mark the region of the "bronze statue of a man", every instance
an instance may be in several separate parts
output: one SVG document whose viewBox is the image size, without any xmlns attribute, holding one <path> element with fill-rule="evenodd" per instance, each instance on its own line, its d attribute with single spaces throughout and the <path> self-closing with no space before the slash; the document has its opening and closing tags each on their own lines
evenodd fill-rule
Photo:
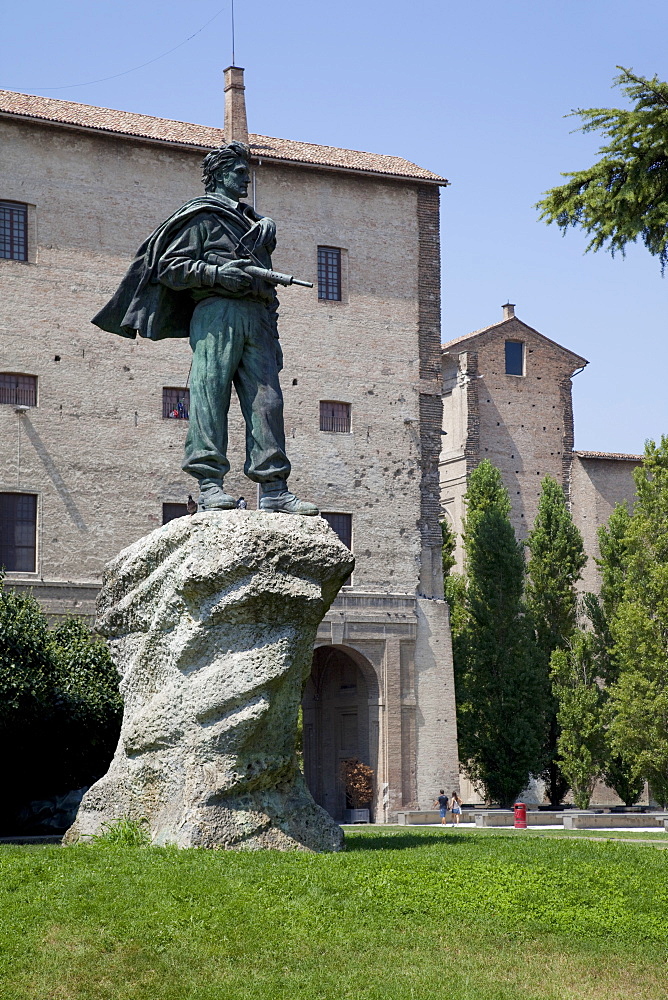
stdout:
<svg viewBox="0 0 668 1000">
<path fill-rule="evenodd" d="M 113 298 L 92 320 L 100 329 L 133 338 L 138 334 L 151 339 L 189 337 L 193 353 L 189 422 L 183 469 L 198 480 L 200 487 L 199 509 L 233 509 L 237 503 L 222 487 L 227 472 L 228 416 L 232 383 L 236 388 L 246 426 L 246 475 L 261 486 L 261 510 L 312 515 L 319 514 L 316 506 L 294 496 L 286 486 L 291 467 L 285 452 L 282 394 L 278 374 L 282 367 L 282 354 L 278 338 L 276 284 L 267 278 L 289 277 L 271 272 L 271 256 L 276 243 L 274 222 L 239 200 L 248 194 L 250 149 L 237 140 L 208 154 L 202 163 L 205 194 L 183 205 L 144 242 Z"/>
</svg>

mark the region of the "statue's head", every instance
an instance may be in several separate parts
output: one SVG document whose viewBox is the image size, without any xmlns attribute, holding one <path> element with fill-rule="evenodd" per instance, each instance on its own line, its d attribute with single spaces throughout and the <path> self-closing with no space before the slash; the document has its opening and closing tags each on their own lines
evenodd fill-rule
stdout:
<svg viewBox="0 0 668 1000">
<path fill-rule="evenodd" d="M 204 159 L 202 165 L 203 180 L 206 192 L 219 192 L 236 201 L 247 195 L 250 175 L 250 147 L 241 141 L 233 141 L 228 144 L 210 152 Z"/>
</svg>

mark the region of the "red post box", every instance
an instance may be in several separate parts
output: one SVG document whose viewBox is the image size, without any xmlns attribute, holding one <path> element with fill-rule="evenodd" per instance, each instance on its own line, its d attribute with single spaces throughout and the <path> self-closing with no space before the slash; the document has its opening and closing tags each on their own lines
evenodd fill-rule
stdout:
<svg viewBox="0 0 668 1000">
<path fill-rule="evenodd" d="M 514 806 L 514 829 L 527 829 L 526 808 L 526 804 L 518 802 Z"/>
</svg>

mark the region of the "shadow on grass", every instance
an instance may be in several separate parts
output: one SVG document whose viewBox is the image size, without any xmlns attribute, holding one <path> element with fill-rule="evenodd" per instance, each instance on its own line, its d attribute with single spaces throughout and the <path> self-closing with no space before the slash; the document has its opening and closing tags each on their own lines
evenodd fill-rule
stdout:
<svg viewBox="0 0 668 1000">
<path fill-rule="evenodd" d="M 408 849 L 429 846 L 437 844 L 445 846 L 458 846 L 470 839 L 465 835 L 452 834 L 420 833 L 356 834 L 347 831 L 345 843 L 347 851 L 367 851 Z"/>
</svg>

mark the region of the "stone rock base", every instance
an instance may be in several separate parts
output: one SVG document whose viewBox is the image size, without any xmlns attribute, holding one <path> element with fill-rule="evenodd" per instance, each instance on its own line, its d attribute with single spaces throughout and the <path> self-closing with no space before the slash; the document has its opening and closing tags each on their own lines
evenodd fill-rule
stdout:
<svg viewBox="0 0 668 1000">
<path fill-rule="evenodd" d="M 322 519 L 239 510 L 205 512 L 171 521 L 125 550 L 108 565 L 98 601 L 97 630 L 108 637 L 120 675 L 125 707 L 119 744 L 108 773 L 86 793 L 66 843 L 100 833 L 105 825 L 121 818 L 148 821 L 153 843 L 232 849 L 274 848 L 325 851 L 339 850 L 344 838 L 338 825 L 314 802 L 299 770 L 295 750 L 296 724 L 303 686 L 309 674 L 316 629 L 354 564 L 351 554 Z"/>
</svg>

